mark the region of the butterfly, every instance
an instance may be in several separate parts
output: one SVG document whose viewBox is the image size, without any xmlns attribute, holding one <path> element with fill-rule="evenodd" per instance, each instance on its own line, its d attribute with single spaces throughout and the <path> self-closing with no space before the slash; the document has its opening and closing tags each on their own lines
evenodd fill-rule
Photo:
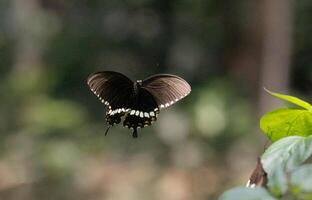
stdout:
<svg viewBox="0 0 312 200">
<path fill-rule="evenodd" d="M 135 138 L 138 137 L 137 129 L 152 125 L 152 123 L 156 121 L 160 110 L 173 104 L 185 97 L 191 92 L 191 87 L 185 80 L 178 76 L 170 74 L 159 74 L 153 75 L 143 80 L 138 80 L 134 82 L 124 75 L 120 73 L 111 71 L 102 71 L 91 74 L 87 79 L 87 83 L 91 90 L 100 100 L 103 103 L 107 106 L 106 119 L 108 127 L 105 133 L 106 136 L 110 127 L 120 123 L 123 119 L 123 126 L 133 130 L 132 136 Z"/>
<path fill-rule="evenodd" d="M 256 167 L 252 173 L 249 180 L 248 181 L 246 185 L 246 187 L 255 188 L 253 187 L 259 186 L 266 187 L 267 185 L 268 178 L 267 177 L 267 173 L 265 171 L 261 162 L 261 160 L 258 156 Z"/>
</svg>

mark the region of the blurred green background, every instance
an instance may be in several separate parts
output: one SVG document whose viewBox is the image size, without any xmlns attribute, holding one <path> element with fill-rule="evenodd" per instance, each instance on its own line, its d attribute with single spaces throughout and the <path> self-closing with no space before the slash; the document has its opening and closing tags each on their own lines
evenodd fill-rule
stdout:
<svg viewBox="0 0 312 200">
<path fill-rule="evenodd" d="M 142 199 L 189 200 L 216 199 L 221 192 L 233 186 L 245 184 L 256 163 L 256 157 L 263 152 L 267 140 L 258 129 L 258 120 L 262 113 L 281 105 L 262 90 L 264 86 L 274 91 L 290 93 L 311 101 L 312 69 L 312 25 L 312 2 L 308 0 L 293 1 L 289 0 L 228 1 L 196 0 L 111 0 L 0 0 L 0 199 L 11 200 L 65 200 L 69 199 L 86 200 L 138 200 Z M 100 70 L 111 70 L 123 73 L 135 80 L 157 73 L 172 73 L 184 77 L 191 85 L 193 90 L 189 96 L 178 103 L 162 111 L 157 122 L 152 126 L 139 131 L 139 139 L 133 139 L 128 129 L 113 127 L 105 138 L 105 107 L 90 91 L 86 83 L 87 75 Z"/>
</svg>

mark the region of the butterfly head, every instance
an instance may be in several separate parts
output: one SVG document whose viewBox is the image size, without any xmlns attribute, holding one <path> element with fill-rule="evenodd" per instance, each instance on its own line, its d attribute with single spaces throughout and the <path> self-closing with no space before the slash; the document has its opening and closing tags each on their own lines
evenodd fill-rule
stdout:
<svg viewBox="0 0 312 200">
<path fill-rule="evenodd" d="M 136 81 L 137 85 L 142 86 L 142 80 L 138 80 Z"/>
</svg>

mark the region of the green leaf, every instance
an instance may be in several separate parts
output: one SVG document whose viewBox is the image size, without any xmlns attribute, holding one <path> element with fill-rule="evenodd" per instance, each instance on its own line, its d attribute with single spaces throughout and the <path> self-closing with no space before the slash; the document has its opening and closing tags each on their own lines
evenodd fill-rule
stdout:
<svg viewBox="0 0 312 200">
<path fill-rule="evenodd" d="M 299 192 L 309 193 L 312 193 L 312 164 L 306 164 L 295 170 L 291 175 L 290 181 L 293 188 L 297 188 L 295 189 Z"/>
<path fill-rule="evenodd" d="M 282 99 L 291 103 L 299 106 L 308 110 L 312 111 L 312 105 L 307 102 L 300 99 L 296 97 L 282 94 L 273 92 L 265 88 L 264 88 L 268 93 L 278 98 Z"/>
<path fill-rule="evenodd" d="M 259 187 L 255 188 L 237 187 L 223 193 L 219 198 L 219 200 L 276 200 L 264 189 Z"/>
<path fill-rule="evenodd" d="M 265 152 L 262 156 L 261 160 L 264 168 L 269 175 L 274 169 L 280 165 L 287 170 L 291 170 L 297 167 L 310 157 L 312 153 L 312 136 L 307 137 L 295 136 L 289 136 L 291 137 L 284 138 L 272 144 Z"/>
<path fill-rule="evenodd" d="M 269 182 L 268 185 L 272 192 L 277 195 L 285 193 L 287 189 L 287 184 L 285 172 L 289 172 L 297 167 L 305 161 L 311 156 L 312 152 L 312 136 L 307 137 L 295 136 L 291 136 L 282 139 L 272 144 L 265 152 L 262 156 L 261 161 L 264 169 L 267 173 Z"/>
<path fill-rule="evenodd" d="M 277 165 L 275 169 L 271 172 L 269 176 L 268 187 L 269 187 L 272 194 L 276 196 L 280 196 L 286 192 L 288 188 L 287 179 L 286 174 L 282 165 Z"/>
<path fill-rule="evenodd" d="M 260 123 L 260 127 L 262 130 L 272 142 L 274 142 L 282 138 L 290 136 L 308 136 L 312 134 L 312 112 L 307 110 L 299 109 L 281 108 L 268 113 L 261 117 Z"/>
</svg>

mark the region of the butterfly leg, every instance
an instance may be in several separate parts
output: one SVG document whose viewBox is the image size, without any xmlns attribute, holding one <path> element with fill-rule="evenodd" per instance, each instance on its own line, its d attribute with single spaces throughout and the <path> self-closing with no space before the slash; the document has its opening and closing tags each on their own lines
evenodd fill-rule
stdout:
<svg viewBox="0 0 312 200">
<path fill-rule="evenodd" d="M 105 137 L 107 135 L 109 130 L 111 126 L 112 125 L 109 125 L 105 132 Z"/>
</svg>

